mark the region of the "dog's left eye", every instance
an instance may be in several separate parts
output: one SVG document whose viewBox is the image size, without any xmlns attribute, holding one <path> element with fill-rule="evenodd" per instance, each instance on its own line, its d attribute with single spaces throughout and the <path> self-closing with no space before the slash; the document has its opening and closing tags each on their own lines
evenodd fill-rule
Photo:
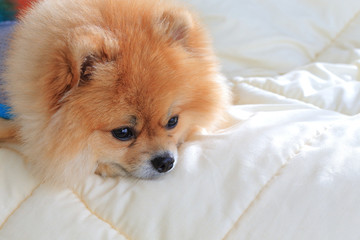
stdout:
<svg viewBox="0 0 360 240">
<path fill-rule="evenodd" d="M 134 131 L 132 128 L 126 127 L 122 127 L 124 128 L 120 128 L 112 130 L 111 132 L 113 136 L 114 137 L 119 140 L 123 141 L 127 141 L 131 139 L 135 136 Z"/>
<path fill-rule="evenodd" d="M 168 122 L 166 126 L 167 129 L 171 129 L 175 128 L 178 122 L 178 118 L 180 117 L 177 116 L 175 116 L 171 118 Z"/>
</svg>

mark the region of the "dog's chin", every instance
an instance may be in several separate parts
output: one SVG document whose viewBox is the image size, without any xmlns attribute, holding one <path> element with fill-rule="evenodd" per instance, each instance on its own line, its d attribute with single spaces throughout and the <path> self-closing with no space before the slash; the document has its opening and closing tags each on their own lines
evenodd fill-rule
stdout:
<svg viewBox="0 0 360 240">
<path fill-rule="evenodd" d="M 150 180 L 154 180 L 159 178 L 167 174 L 173 170 L 175 166 L 176 162 L 176 160 L 172 169 L 165 173 L 161 173 L 155 170 L 151 165 L 152 164 L 145 164 L 142 166 L 132 171 L 127 170 L 127 169 L 120 164 L 115 162 L 101 163 L 99 164 L 97 169 L 95 173 L 103 177 L 130 177 L 138 179 Z"/>
<path fill-rule="evenodd" d="M 145 166 L 134 171 L 130 173 L 129 174 L 128 176 L 134 177 L 139 179 L 150 180 L 154 180 L 159 178 L 169 173 L 172 169 L 165 173 L 160 173 L 153 168 L 152 166 L 148 165 Z"/>
</svg>

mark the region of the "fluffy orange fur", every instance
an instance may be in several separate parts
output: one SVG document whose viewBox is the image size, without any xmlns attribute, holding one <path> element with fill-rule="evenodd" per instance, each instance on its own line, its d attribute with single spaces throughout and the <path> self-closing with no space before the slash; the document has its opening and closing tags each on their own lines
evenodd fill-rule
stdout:
<svg viewBox="0 0 360 240">
<path fill-rule="evenodd" d="M 178 145 L 190 138 L 199 128 L 213 129 L 222 117 L 229 100 L 229 96 L 225 83 L 218 79 L 218 68 L 206 33 L 192 13 L 173 3 L 157 0 L 44 0 L 34 5 L 29 12 L 22 17 L 15 30 L 9 53 L 5 75 L 7 91 L 16 116 L 15 123 L 18 128 L 18 136 L 23 144 L 25 154 L 29 157 L 32 169 L 43 179 L 51 182 L 72 184 L 95 172 L 103 176 L 129 175 L 141 178 L 152 178 L 159 175 L 148 162 L 159 152 L 169 151 L 176 158 Z M 120 141 L 111 134 L 111 130 L 130 125 L 136 133 L 136 137 L 128 141 Z M 178 125 L 171 130 L 164 127 L 172 116 L 179 116 Z"/>
</svg>

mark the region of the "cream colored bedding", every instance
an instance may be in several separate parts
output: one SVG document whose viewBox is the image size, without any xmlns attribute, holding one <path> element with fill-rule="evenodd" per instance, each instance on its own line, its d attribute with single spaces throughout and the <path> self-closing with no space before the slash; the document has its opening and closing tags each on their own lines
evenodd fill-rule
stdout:
<svg viewBox="0 0 360 240">
<path fill-rule="evenodd" d="M 267 239 L 360 239 L 360 118 L 360 0 L 260 0 L 256 1 L 236 0 L 188 0 L 208 26 L 225 74 L 234 94 L 234 106 L 229 110 L 231 117 L 228 128 L 211 135 L 203 135 L 196 141 L 184 145 L 176 169 L 163 178 L 153 181 L 144 181 L 120 178 L 114 179 L 103 179 L 95 175 L 73 189 L 59 190 L 41 184 L 28 173 L 25 166 L 26 157 L 19 152 L 6 148 L 0 148 L 0 240 L 50 239 L 132 239 L 139 240 L 162 239 L 170 240 Z"/>
</svg>

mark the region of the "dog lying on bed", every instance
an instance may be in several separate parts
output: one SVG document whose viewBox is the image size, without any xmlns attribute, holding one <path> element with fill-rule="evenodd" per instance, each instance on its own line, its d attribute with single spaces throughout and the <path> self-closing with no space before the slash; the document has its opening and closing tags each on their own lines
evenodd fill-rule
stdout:
<svg viewBox="0 0 360 240">
<path fill-rule="evenodd" d="M 206 33 L 195 17 L 187 10 L 167 1 L 149 0 L 45 0 L 34 5 L 20 20 L 14 31 L 6 64 L 5 87 L 15 118 L 10 124 L 1 124 L 4 132 L 10 134 L 14 132 L 23 145 L 23 151 L 28 156 L 32 170 L 44 180 L 59 183 L 72 184 L 95 172 L 102 176 L 133 176 L 139 178 L 151 179 L 167 173 L 177 164 L 177 147 L 200 129 L 214 129 L 221 119 L 229 101 L 228 92 L 224 83 L 217 78 L 217 65 Z"/>
</svg>

